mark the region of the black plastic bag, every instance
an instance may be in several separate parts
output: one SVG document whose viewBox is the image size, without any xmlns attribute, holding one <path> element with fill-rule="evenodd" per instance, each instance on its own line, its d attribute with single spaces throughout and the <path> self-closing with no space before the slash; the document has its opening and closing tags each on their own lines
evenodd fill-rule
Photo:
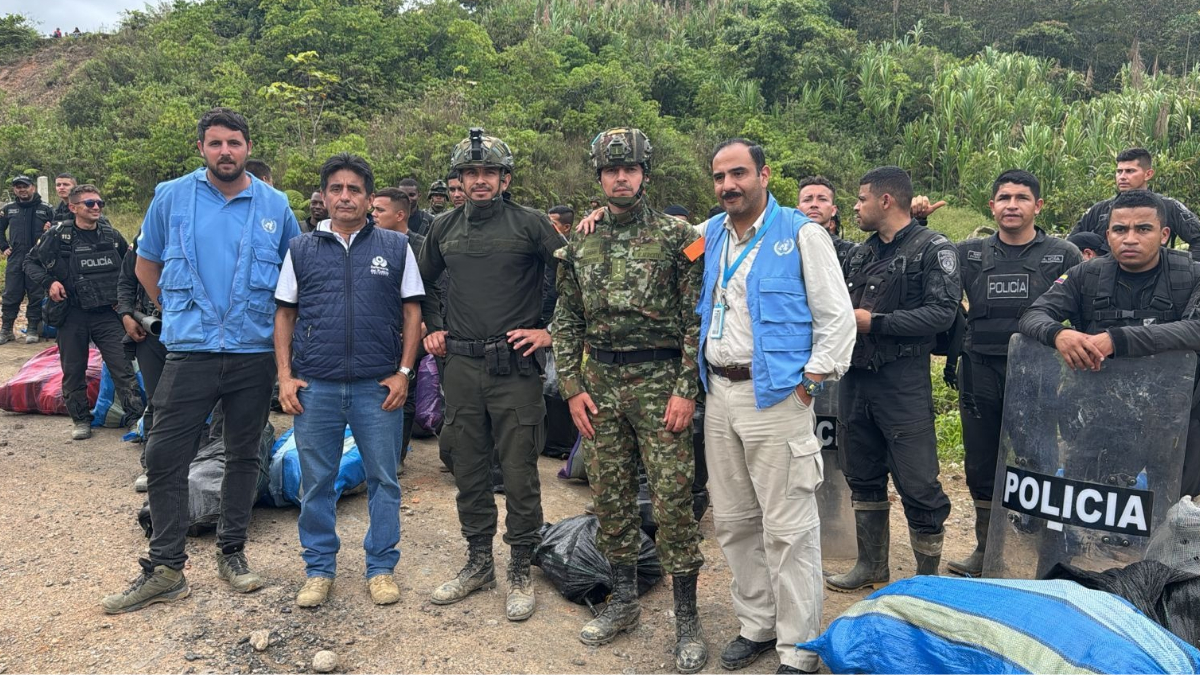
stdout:
<svg viewBox="0 0 1200 675">
<path fill-rule="evenodd" d="M 609 563 L 596 547 L 595 538 L 598 527 L 597 517 L 590 515 L 581 515 L 565 519 L 555 524 L 543 525 L 542 542 L 534 552 L 533 564 L 539 567 L 559 592 L 570 601 L 589 606 L 605 602 L 610 594 L 613 586 L 613 573 Z M 663 573 L 654 542 L 642 532 L 637 574 L 639 596 L 644 595 L 662 579 Z"/>
<path fill-rule="evenodd" d="M 1122 568 L 1115 568 L 1100 572 L 1087 571 L 1064 563 L 1056 564 L 1047 575 L 1047 579 L 1064 579 L 1074 581 L 1089 589 L 1105 591 L 1123 597 L 1144 614 L 1191 645 L 1200 648 L 1200 577 L 1190 572 L 1174 569 L 1155 561 L 1139 561 Z"/>
</svg>

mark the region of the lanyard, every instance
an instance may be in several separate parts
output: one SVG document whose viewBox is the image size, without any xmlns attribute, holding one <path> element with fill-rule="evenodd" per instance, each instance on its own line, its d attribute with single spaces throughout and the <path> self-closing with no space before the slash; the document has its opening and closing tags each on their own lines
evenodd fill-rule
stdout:
<svg viewBox="0 0 1200 675">
<path fill-rule="evenodd" d="M 720 287 L 722 291 L 726 289 L 730 280 L 738 268 L 776 220 L 778 209 L 774 209 L 767 217 L 765 221 L 748 244 L 732 264 L 727 263 L 720 282 Z M 728 261 L 730 234 L 726 233 L 722 261 Z"/>
</svg>

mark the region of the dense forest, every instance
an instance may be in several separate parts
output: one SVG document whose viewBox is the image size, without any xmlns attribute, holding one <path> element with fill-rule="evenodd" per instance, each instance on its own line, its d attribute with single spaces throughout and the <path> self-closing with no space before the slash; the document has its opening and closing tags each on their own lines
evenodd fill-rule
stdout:
<svg viewBox="0 0 1200 675">
<path fill-rule="evenodd" d="M 250 120 L 256 154 L 275 166 L 276 183 L 298 200 L 316 185 L 319 163 L 332 152 L 349 150 L 369 157 L 383 185 L 413 174 L 424 184 L 446 173 L 450 147 L 477 124 L 508 141 L 516 154 L 515 198 L 530 205 L 581 204 L 597 190 L 584 158 L 589 141 L 606 126 L 635 125 L 647 131 L 656 147 L 651 192 L 656 203 L 678 202 L 702 212 L 714 201 L 706 172 L 708 152 L 719 139 L 740 134 L 763 142 L 774 170 L 772 188 L 782 202 L 793 202 L 798 179 L 819 172 L 844 188 L 838 200 L 849 208 L 858 176 L 875 164 L 896 163 L 910 170 L 922 190 L 975 210 L 984 210 L 991 181 L 1003 167 L 1027 168 L 1042 178 L 1047 205 L 1043 224 L 1066 229 L 1090 203 L 1113 192 L 1113 155 L 1125 146 L 1142 145 L 1156 153 L 1155 188 L 1200 207 L 1200 0 L 892 0 L 480 0 L 475 2 L 372 0 L 204 0 L 126 13 L 114 33 L 73 40 L 43 40 L 21 16 L 0 17 L 0 63 L 15 68 L 32 57 L 45 66 L 35 87 L 0 93 L 0 169 L 53 174 L 66 169 L 101 185 L 107 200 L 132 207 L 147 202 L 156 183 L 200 165 L 193 144 L 197 114 L 218 103 L 242 110 Z"/>
</svg>

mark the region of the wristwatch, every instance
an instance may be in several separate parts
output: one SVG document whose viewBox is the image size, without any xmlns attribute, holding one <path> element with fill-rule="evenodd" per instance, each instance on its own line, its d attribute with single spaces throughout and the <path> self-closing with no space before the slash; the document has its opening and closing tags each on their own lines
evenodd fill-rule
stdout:
<svg viewBox="0 0 1200 675">
<path fill-rule="evenodd" d="M 824 381 L 815 381 L 805 376 L 804 376 L 801 382 L 801 386 L 810 397 L 815 397 L 825 392 L 825 385 Z"/>
<path fill-rule="evenodd" d="M 401 366 L 397 372 L 406 376 L 411 383 L 415 378 L 415 371 L 411 368 L 405 366 Z"/>
</svg>

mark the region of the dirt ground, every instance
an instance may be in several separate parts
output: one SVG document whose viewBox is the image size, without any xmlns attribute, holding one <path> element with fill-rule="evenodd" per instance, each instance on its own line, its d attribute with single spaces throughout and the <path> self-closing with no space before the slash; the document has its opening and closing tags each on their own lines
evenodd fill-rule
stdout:
<svg viewBox="0 0 1200 675">
<path fill-rule="evenodd" d="M 641 627 L 610 645 L 593 649 L 578 642 L 577 631 L 590 617 L 588 608 L 567 602 L 535 568 L 534 575 L 539 607 L 532 619 L 515 625 L 503 619 L 504 584 L 452 606 L 434 606 L 427 600 L 433 588 L 456 573 L 464 561 L 465 543 L 459 534 L 451 475 L 440 472 L 435 441 L 417 441 L 402 480 L 402 557 L 396 574 L 403 594 L 400 603 L 382 608 L 370 604 L 360 543 L 367 527 L 366 494 L 348 496 L 339 503 L 340 574 L 328 604 L 312 612 L 294 607 L 293 598 L 304 579 L 296 526 L 297 509 L 257 509 L 250 530 L 249 561 L 268 581 L 266 588 L 247 596 L 237 595 L 215 577 L 214 535 L 188 540 L 190 598 L 119 616 L 106 616 L 97 605 L 103 595 L 123 589 L 138 573 L 136 561 L 148 544 L 135 519 L 144 497 L 131 488 L 138 469 L 138 445 L 121 442 L 122 429 L 99 429 L 90 441 L 71 442 L 68 417 L 0 414 L 0 672 L 207 673 L 311 672 L 312 656 L 324 648 L 340 655 L 340 672 L 619 673 L 674 672 L 672 598 L 668 582 L 644 596 Z M 711 654 L 705 672 L 723 672 L 717 658 L 723 645 L 738 633 L 729 595 L 730 571 L 713 537 L 711 510 L 701 523 L 706 566 L 701 574 L 699 606 Z M 543 457 L 540 463 L 545 518 L 551 522 L 580 513 L 590 496 L 587 486 L 555 477 L 562 462 Z M 961 557 L 973 547 L 972 516 L 960 469 L 948 468 L 941 477 L 955 505 L 947 526 L 946 559 Z M 914 564 L 899 503 L 892 510 L 892 579 L 910 577 Z M 13 343 L 0 347 L 0 381 L 7 381 L 27 359 L 48 345 Z M 867 594 L 825 593 L 824 626 Z M 270 647 L 257 653 L 248 642 L 255 630 L 270 630 Z M 771 673 L 779 662 L 769 653 L 744 672 Z M 278 434 L 290 426 L 290 417 L 271 415 Z M 507 564 L 507 549 L 497 538 L 497 568 Z M 848 570 L 851 561 L 826 561 L 827 571 Z"/>
</svg>

